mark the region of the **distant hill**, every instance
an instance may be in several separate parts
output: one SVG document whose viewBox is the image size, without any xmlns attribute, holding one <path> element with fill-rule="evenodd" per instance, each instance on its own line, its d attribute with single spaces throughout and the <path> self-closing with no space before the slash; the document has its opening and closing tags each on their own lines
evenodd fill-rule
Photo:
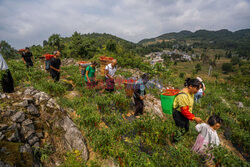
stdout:
<svg viewBox="0 0 250 167">
<path fill-rule="evenodd" d="M 103 45 L 105 45 L 111 40 L 116 43 L 117 43 L 121 44 L 124 48 L 129 49 L 135 48 L 136 46 L 136 44 L 132 42 L 128 41 L 113 35 L 105 33 L 89 33 L 87 34 L 81 34 L 81 35 L 85 40 L 85 38 L 87 39 L 91 39 L 95 40 L 95 44 L 100 47 Z M 66 41 L 69 42 L 71 39 L 71 37 L 67 37 L 63 39 Z"/>
<path fill-rule="evenodd" d="M 141 40 L 138 44 L 147 44 L 155 41 L 155 42 L 160 40 L 193 40 L 212 41 L 242 41 L 242 40 L 250 42 L 250 29 L 243 29 L 238 31 L 232 32 L 226 29 L 222 29 L 222 30 L 215 31 L 201 30 L 195 31 L 194 33 L 189 31 L 181 31 L 177 33 L 173 32 L 174 33 L 167 33 L 154 38 L 146 39 Z"/>
</svg>

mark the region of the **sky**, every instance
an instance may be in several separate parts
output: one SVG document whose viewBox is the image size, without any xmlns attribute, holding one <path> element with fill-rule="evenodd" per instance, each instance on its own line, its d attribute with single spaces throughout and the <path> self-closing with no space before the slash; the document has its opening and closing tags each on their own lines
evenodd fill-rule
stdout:
<svg viewBox="0 0 250 167">
<path fill-rule="evenodd" d="M 4 40 L 17 49 L 23 48 L 27 46 L 42 44 L 44 40 L 48 40 L 48 37 L 55 33 L 59 34 L 63 37 L 69 37 L 76 31 L 83 34 L 95 32 L 100 33 L 108 33 L 133 42 L 138 42 L 143 39 L 156 37 L 165 33 L 176 32 L 184 30 L 188 30 L 193 32 L 200 29 L 213 30 L 227 29 L 231 31 L 236 31 L 241 29 L 250 28 L 250 0 L 0 0 L 0 41 Z"/>
</svg>

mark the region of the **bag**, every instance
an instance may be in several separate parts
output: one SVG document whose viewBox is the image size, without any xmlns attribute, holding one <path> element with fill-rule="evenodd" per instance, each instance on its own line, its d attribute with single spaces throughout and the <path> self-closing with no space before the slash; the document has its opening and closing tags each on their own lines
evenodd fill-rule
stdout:
<svg viewBox="0 0 250 167">
<path fill-rule="evenodd" d="M 161 104 L 163 113 L 168 114 L 172 114 L 173 112 L 173 104 L 176 97 L 177 96 L 180 94 L 184 94 L 185 93 L 180 92 L 182 93 L 179 93 L 179 90 L 177 89 L 167 89 L 164 91 L 165 92 L 161 94 Z"/>
<path fill-rule="evenodd" d="M 84 67 L 82 65 L 83 68 L 81 70 L 81 76 L 84 77 L 86 73 L 86 68 L 91 65 L 87 64 L 89 65 Z"/>
</svg>

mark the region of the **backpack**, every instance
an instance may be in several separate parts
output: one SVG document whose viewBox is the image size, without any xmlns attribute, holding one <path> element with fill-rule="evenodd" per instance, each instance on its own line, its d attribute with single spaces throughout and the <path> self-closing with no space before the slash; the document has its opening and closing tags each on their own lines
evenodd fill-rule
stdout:
<svg viewBox="0 0 250 167">
<path fill-rule="evenodd" d="M 81 76 L 84 77 L 86 73 L 86 68 L 90 66 L 90 65 L 86 66 L 82 66 L 83 68 L 81 70 Z"/>
<path fill-rule="evenodd" d="M 86 69 L 89 65 L 90 67 L 90 63 L 79 63 L 79 66 L 83 67 L 81 69 L 81 76 L 84 77 L 86 73 Z"/>
<path fill-rule="evenodd" d="M 168 96 L 170 95 L 165 95 L 163 94 L 165 93 L 161 94 L 161 99 L 162 111 L 167 114 L 172 114 L 174 110 L 173 105 L 174 101 L 177 96 L 181 94 L 186 94 L 183 92 L 179 93 L 175 94 L 177 95 Z"/>
</svg>

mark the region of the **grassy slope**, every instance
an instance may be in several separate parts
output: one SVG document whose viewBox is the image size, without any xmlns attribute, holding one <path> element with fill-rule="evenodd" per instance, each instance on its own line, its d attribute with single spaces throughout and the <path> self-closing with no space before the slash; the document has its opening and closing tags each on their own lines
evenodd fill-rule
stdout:
<svg viewBox="0 0 250 167">
<path fill-rule="evenodd" d="M 168 120 L 162 120 L 158 118 L 153 119 L 146 115 L 132 122 L 122 119 L 121 114 L 125 114 L 129 112 L 130 108 L 130 99 L 126 99 L 124 89 L 117 90 L 119 93 L 114 95 L 106 94 L 101 94 L 95 90 L 86 90 L 85 84 L 78 71 L 78 67 L 69 66 L 63 68 L 62 76 L 67 76 L 66 79 L 71 80 L 76 84 L 76 90 L 80 92 L 81 96 L 71 99 L 65 98 L 67 87 L 61 82 L 56 84 L 49 79 L 49 75 L 36 68 L 29 74 L 23 64 L 12 61 L 10 65 L 16 85 L 33 85 L 38 89 L 46 92 L 56 97 L 59 103 L 64 107 L 69 107 L 74 109 L 78 115 L 74 120 L 84 133 L 91 148 L 103 158 L 112 157 L 119 165 L 132 166 L 203 166 L 201 160 L 197 155 L 189 152 L 196 138 L 197 134 L 194 129 L 195 124 L 191 122 L 190 132 L 183 136 L 178 143 L 173 146 L 169 143 L 172 137 L 173 132 L 178 132 L 178 129 L 175 127 L 171 116 L 167 116 Z M 250 107 L 249 100 L 241 94 L 250 90 L 243 87 L 229 86 L 222 84 L 216 84 L 210 78 L 206 78 L 206 69 L 204 66 L 201 76 L 205 78 L 207 87 L 207 95 L 202 100 L 201 106 L 195 107 L 194 113 L 201 117 L 205 120 L 212 113 L 220 113 L 224 120 L 225 124 L 218 132 L 222 135 L 230 126 L 230 134 L 227 138 L 235 143 L 240 143 L 241 148 L 245 153 L 249 148 L 249 130 L 248 126 L 249 120 L 249 111 L 237 109 L 234 103 L 236 101 L 242 101 L 246 107 Z M 221 161 L 224 166 L 229 166 L 233 165 L 240 166 L 247 165 L 226 150 L 221 148 L 215 156 Z M 167 80 L 181 86 L 183 81 L 177 77 L 180 72 L 188 72 L 196 64 L 183 63 L 183 71 L 179 67 L 177 73 L 172 74 Z M 73 152 L 64 163 L 81 165 L 80 164 Z M 91 160 L 88 164 L 92 164 L 101 165 L 100 158 Z M 222 103 L 221 96 L 230 104 L 231 109 Z M 108 128 L 101 126 L 104 121 L 108 126 Z M 101 109 L 97 109 L 98 105 L 104 107 Z M 226 90 L 230 87 L 230 91 Z"/>
</svg>

